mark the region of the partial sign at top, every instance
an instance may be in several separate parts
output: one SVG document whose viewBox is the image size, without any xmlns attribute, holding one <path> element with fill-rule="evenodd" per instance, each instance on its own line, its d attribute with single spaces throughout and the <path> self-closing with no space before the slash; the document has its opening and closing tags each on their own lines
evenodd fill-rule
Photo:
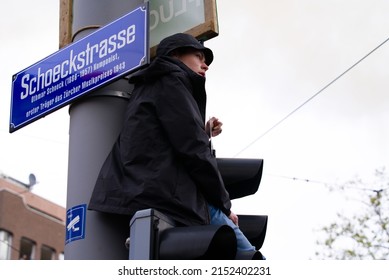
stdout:
<svg viewBox="0 0 389 280">
<path fill-rule="evenodd" d="M 216 0 L 149 0 L 150 18 L 150 40 L 151 56 L 153 56 L 156 50 L 156 47 L 162 39 L 176 33 L 182 32 L 190 34 L 200 40 L 205 41 L 218 35 L 218 22 L 217 15 Z M 60 8 L 61 17 L 62 21 L 60 27 L 60 47 L 64 47 L 71 42 L 72 34 L 71 30 L 73 15 L 72 0 L 62 0 Z"/>
<path fill-rule="evenodd" d="M 148 4 L 142 6 L 78 41 L 64 48 L 13 76 L 12 87 L 10 127 L 10 133 L 66 105 L 89 92 L 109 83 L 134 71 L 149 63 L 149 49 Z"/>
<path fill-rule="evenodd" d="M 182 32 L 186 32 L 199 39 L 205 40 L 215 36 L 218 31 L 216 15 L 216 5 L 215 0 L 150 0 L 150 47 L 154 47 L 158 45 L 161 40 L 175 33 Z"/>
</svg>

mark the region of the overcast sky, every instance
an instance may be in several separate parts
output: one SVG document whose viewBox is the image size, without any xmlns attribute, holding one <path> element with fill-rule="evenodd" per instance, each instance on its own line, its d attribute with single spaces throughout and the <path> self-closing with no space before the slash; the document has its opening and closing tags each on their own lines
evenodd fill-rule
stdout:
<svg viewBox="0 0 389 280">
<path fill-rule="evenodd" d="M 335 217 L 335 213 L 347 210 L 347 202 L 337 195 L 328 191 L 325 185 L 345 182 L 357 176 L 370 179 L 376 168 L 389 165 L 389 113 L 388 76 L 389 44 L 383 44 L 352 69 L 326 88 L 334 80 L 389 38 L 389 2 L 382 0 L 342 0 L 279 0 L 265 1 L 259 0 L 217 1 L 220 35 L 205 44 L 214 51 L 215 59 L 207 74 L 208 116 L 218 116 L 224 123 L 224 132 L 213 141 L 219 157 L 263 158 L 265 162 L 263 178 L 258 193 L 250 197 L 233 201 L 233 212 L 240 213 L 269 215 L 269 224 L 263 252 L 270 259 L 307 259 L 314 256 L 316 235 L 314 230 L 331 222 Z M 27 182 L 29 173 L 34 173 L 38 181 L 33 192 L 66 207 L 69 114 L 68 106 L 11 134 L 8 131 L 11 94 L 11 76 L 58 50 L 59 1 L 48 0 L 28 1 L 6 1 L 0 13 L 1 60 L 0 75 L 0 171 L 19 180 Z"/>
</svg>

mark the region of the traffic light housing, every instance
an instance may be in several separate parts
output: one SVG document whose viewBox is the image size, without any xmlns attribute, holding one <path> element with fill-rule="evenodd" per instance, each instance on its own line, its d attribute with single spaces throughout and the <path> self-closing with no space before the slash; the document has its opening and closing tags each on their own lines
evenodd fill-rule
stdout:
<svg viewBox="0 0 389 280">
<path fill-rule="evenodd" d="M 237 252 L 236 247 L 236 237 L 232 228 L 226 225 L 216 225 L 181 227 L 177 227 L 171 218 L 154 209 L 145 209 L 137 212 L 131 220 L 130 225 L 130 250 L 129 259 L 145 259 L 256 259 L 262 259 L 261 252 Z M 257 193 L 257 191 L 261 180 L 263 168 L 263 159 L 252 159 L 218 158 L 217 160 L 219 169 L 223 179 L 225 186 L 229 193 L 231 199 L 236 199 Z M 252 244 L 257 250 L 261 249 L 266 236 L 268 216 L 248 215 L 239 215 L 239 227 Z"/>
<path fill-rule="evenodd" d="M 145 209 L 137 212 L 131 220 L 130 224 L 129 259 L 140 260 L 163 259 L 233 259 L 236 255 L 237 246 L 235 233 L 232 228 L 226 225 L 216 225 L 181 227 L 176 227 L 174 221 L 169 217 L 154 209 Z"/>
<path fill-rule="evenodd" d="M 225 158 L 218 158 L 217 161 L 218 167 L 224 182 L 226 188 L 229 193 L 231 199 L 235 199 L 251 195 L 256 193 L 260 184 L 262 176 L 263 166 L 263 159 L 247 159 Z"/>
<path fill-rule="evenodd" d="M 264 163 L 263 159 L 229 158 L 217 158 L 218 167 L 223 179 L 226 188 L 229 193 L 231 199 L 236 199 L 255 194 L 259 187 L 261 181 Z M 265 239 L 267 228 L 268 216 L 264 215 L 239 215 L 239 228 L 249 240 L 254 247 L 258 250 L 261 249 Z M 259 256 L 252 256 L 247 253 L 241 253 L 237 258 L 243 259 L 261 257 Z"/>
<path fill-rule="evenodd" d="M 235 234 L 232 228 L 227 225 L 209 225 L 205 226 L 176 227 L 165 230 L 161 235 L 159 246 L 159 259 L 165 259 L 169 260 L 176 259 L 188 259 L 192 260 L 199 259 L 199 260 L 203 259 L 208 260 L 213 259 L 217 260 L 224 259 L 234 259 L 237 252 L 237 243 Z"/>
</svg>

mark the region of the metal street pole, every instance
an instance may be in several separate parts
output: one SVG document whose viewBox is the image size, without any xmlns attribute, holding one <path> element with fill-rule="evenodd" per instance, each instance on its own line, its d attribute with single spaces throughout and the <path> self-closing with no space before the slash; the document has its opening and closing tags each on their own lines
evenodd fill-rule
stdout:
<svg viewBox="0 0 389 280">
<path fill-rule="evenodd" d="M 94 91 L 70 106 L 69 113 L 70 117 L 69 136 L 68 184 L 67 193 L 67 210 L 80 206 L 86 208 L 93 190 L 96 179 L 102 164 L 109 152 L 121 129 L 125 110 L 131 90 L 131 85 L 123 78 L 104 87 Z M 125 246 L 125 241 L 129 234 L 129 221 L 128 217 L 111 216 L 106 214 L 86 210 L 84 220 L 84 235 L 80 238 L 66 244 L 64 255 L 66 260 L 128 259 L 128 251 Z M 99 26 L 103 26 L 124 15 L 144 2 L 143 0 L 72 0 L 72 27 L 73 41 L 77 41 L 95 31 Z M 70 232 L 72 228 L 64 228 Z"/>
</svg>

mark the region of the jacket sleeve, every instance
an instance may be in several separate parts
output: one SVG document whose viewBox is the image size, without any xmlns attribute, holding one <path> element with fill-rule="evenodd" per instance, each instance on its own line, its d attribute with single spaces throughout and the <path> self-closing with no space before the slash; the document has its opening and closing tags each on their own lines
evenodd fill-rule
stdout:
<svg viewBox="0 0 389 280">
<path fill-rule="evenodd" d="M 184 163 L 185 167 L 196 184 L 198 186 L 208 202 L 217 207 L 228 216 L 230 213 L 231 203 L 228 192 L 226 190 L 215 159 L 211 154 L 209 146 L 209 139 L 205 131 L 204 125 L 205 125 L 197 104 L 189 90 L 178 77 L 173 77 L 169 76 L 169 79 L 164 79 L 161 82 L 156 107 L 157 113 L 170 141 L 178 155 Z"/>
</svg>

